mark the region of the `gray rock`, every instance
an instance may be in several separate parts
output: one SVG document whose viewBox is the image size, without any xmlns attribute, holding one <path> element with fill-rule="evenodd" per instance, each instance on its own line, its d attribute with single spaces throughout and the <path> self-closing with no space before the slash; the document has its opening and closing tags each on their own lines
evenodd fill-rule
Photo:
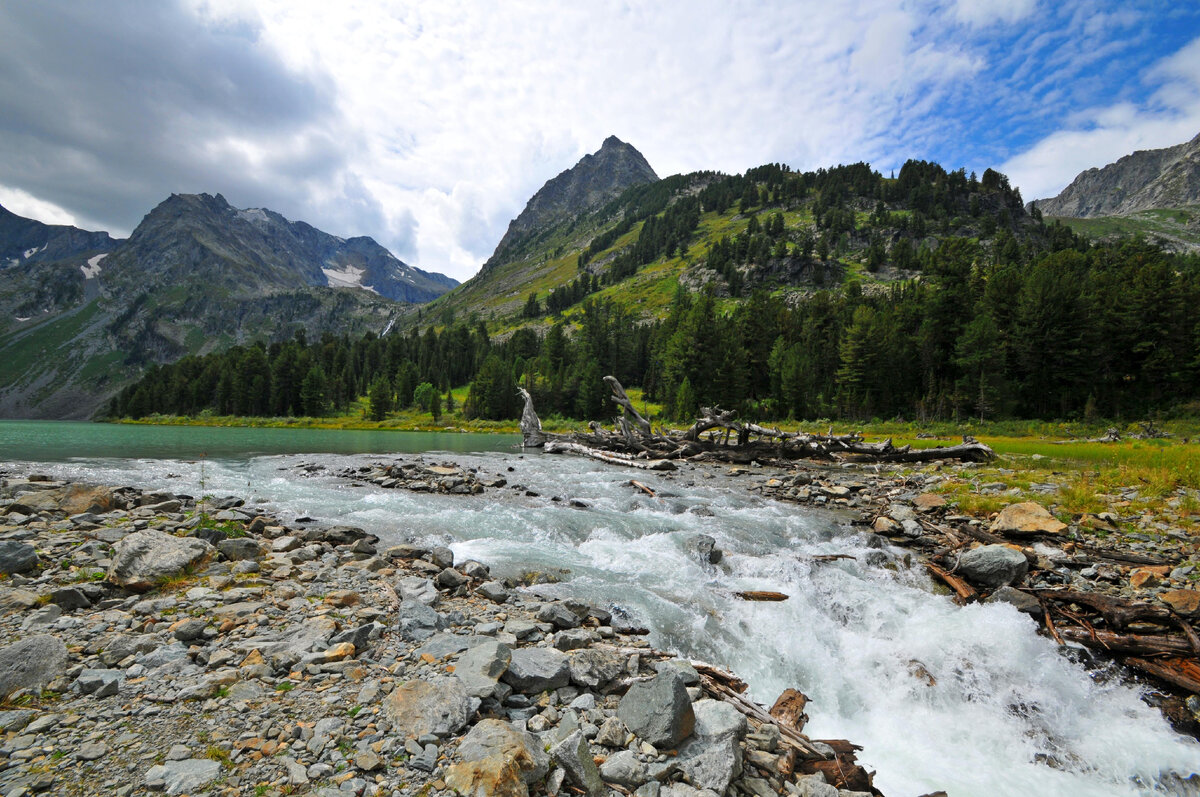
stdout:
<svg viewBox="0 0 1200 797">
<path fill-rule="evenodd" d="M 92 602 L 81 589 L 74 587 L 64 587 L 51 592 L 50 596 L 51 602 L 58 606 L 63 610 L 69 612 L 76 609 L 87 608 L 91 606 Z"/>
<path fill-rule="evenodd" d="M 1020 612 L 1035 616 L 1039 616 L 1042 612 L 1041 605 L 1035 597 L 1010 586 L 1003 586 L 996 590 L 986 599 L 985 603 L 1005 602 L 1013 606 Z"/>
<path fill-rule="evenodd" d="M 309 781 L 306 768 L 294 759 L 289 756 L 285 756 L 281 760 L 287 774 L 289 784 L 293 786 L 298 786 L 307 785 Z"/>
<path fill-rule="evenodd" d="M 679 673 L 683 680 L 685 686 L 692 686 L 700 684 L 700 677 L 698 672 L 689 662 L 679 659 L 669 659 L 657 662 L 653 666 L 657 672 L 673 671 Z"/>
<path fill-rule="evenodd" d="M 703 564 L 719 564 L 723 557 L 723 553 L 720 549 L 716 547 L 716 540 L 711 536 L 704 534 L 700 534 L 693 540 L 692 544 L 699 560 Z"/>
<path fill-rule="evenodd" d="M 798 776 L 796 780 L 797 792 L 797 797 L 840 797 L 840 791 L 832 785 L 827 783 L 823 774 L 817 773 L 809 776 Z"/>
<path fill-rule="evenodd" d="M 36 610 L 26 617 L 21 626 L 24 631 L 40 629 L 50 626 L 62 616 L 62 608 L 56 604 L 48 604 Z"/>
<path fill-rule="evenodd" d="M 546 648 L 520 648 L 512 651 L 510 664 L 501 679 L 516 691 L 528 694 L 538 694 L 544 691 L 557 689 L 568 685 L 570 678 L 570 669 L 567 657 L 559 651 Z"/>
<path fill-rule="evenodd" d="M 539 621 L 553 624 L 557 629 L 568 629 L 578 627 L 581 619 L 574 613 L 561 604 L 557 603 L 548 603 L 542 605 L 535 616 Z"/>
<path fill-rule="evenodd" d="M 590 630 L 579 628 L 561 631 L 555 635 L 554 644 L 555 648 L 562 651 L 570 651 L 590 647 L 597 639 Z"/>
<path fill-rule="evenodd" d="M 469 765 L 495 762 L 499 767 L 467 767 L 447 779 L 451 786 L 464 782 L 474 782 L 477 789 L 481 784 L 480 773 L 485 773 L 490 769 L 517 773 L 527 786 L 541 781 L 548 772 L 549 758 L 535 738 L 529 733 L 496 719 L 484 719 L 475 725 L 459 744 L 458 753 L 462 761 Z"/>
<path fill-rule="evenodd" d="M 76 758 L 81 760 L 88 761 L 99 759 L 108 753 L 108 746 L 103 742 L 87 742 L 82 744 L 75 754 Z"/>
<path fill-rule="evenodd" d="M 634 792 L 635 797 L 661 797 L 661 784 L 657 781 L 651 781 L 644 784 Z"/>
<path fill-rule="evenodd" d="M 472 701 L 460 679 L 453 677 L 438 677 L 428 680 L 415 680 L 398 685 L 384 701 L 384 707 L 393 724 L 393 730 L 402 737 L 418 737 L 429 734 L 444 738 L 461 730 L 468 722 L 474 712 Z"/>
<path fill-rule="evenodd" d="M 449 590 L 453 590 L 465 584 L 469 583 L 469 579 L 454 569 L 447 567 L 440 572 L 436 578 L 436 584 L 441 587 Z"/>
<path fill-rule="evenodd" d="M 403 601 L 414 601 L 430 607 L 436 607 L 440 600 L 440 594 L 432 580 L 416 576 L 402 578 L 397 585 L 397 590 Z"/>
<path fill-rule="evenodd" d="M 163 580 L 177 576 L 189 568 L 196 567 L 211 559 L 216 550 L 210 544 L 196 538 L 176 537 L 151 528 L 128 535 L 116 544 L 107 576 L 108 581 L 135 591 L 145 591 L 159 585 Z"/>
<path fill-rule="evenodd" d="M 473 560 L 468 560 L 461 563 L 457 569 L 465 575 L 473 579 L 482 581 L 490 576 L 490 568 L 486 565 L 480 562 Z"/>
<path fill-rule="evenodd" d="M 23 689 L 39 691 L 67 670 L 68 656 L 66 647 L 62 641 L 50 635 L 39 635 L 24 639 L 0 650 L 0 698 L 7 698 L 17 691 Z"/>
<path fill-rule="evenodd" d="M 175 638 L 181 641 L 186 642 L 196 640 L 202 638 L 206 627 L 206 623 L 203 619 L 195 618 L 191 618 L 184 621 L 175 629 L 174 634 Z"/>
<path fill-rule="evenodd" d="M 628 730 L 618 717 L 608 717 L 602 724 L 594 741 L 598 744 L 606 747 L 615 748 L 624 747 L 628 736 Z"/>
<path fill-rule="evenodd" d="M 330 641 L 331 645 L 349 642 L 355 646 L 356 651 L 361 651 L 365 650 L 377 627 L 375 623 L 371 622 L 354 628 L 348 629 L 334 636 Z"/>
<path fill-rule="evenodd" d="M 648 771 L 644 763 L 639 760 L 636 754 L 628 750 L 623 750 L 608 757 L 606 761 L 600 766 L 599 771 L 603 780 L 627 787 L 635 789 L 644 783 L 649 779 Z"/>
<path fill-rule="evenodd" d="M 396 613 L 399 633 L 404 638 L 411 641 L 422 641 L 429 638 L 437 631 L 446 628 L 445 618 L 433 609 L 423 603 L 406 598 L 401 604 Z"/>
<path fill-rule="evenodd" d="M 430 552 L 430 557 L 433 563 L 443 568 L 452 568 L 454 564 L 454 555 L 451 549 L 439 546 L 433 548 Z"/>
<path fill-rule="evenodd" d="M 650 680 L 633 683 L 621 700 L 618 709 L 618 715 L 627 728 L 638 737 L 657 747 L 674 748 L 693 731 L 695 715 L 687 694 L 682 675 L 676 672 L 667 671 L 660 673 Z"/>
<path fill-rule="evenodd" d="M 994 588 L 1009 585 L 1023 577 L 1028 571 L 1028 562 L 1023 554 L 1004 545 L 993 544 L 984 546 L 965 552 L 959 559 L 957 570 L 968 580 L 984 586 Z"/>
<path fill-rule="evenodd" d="M 247 537 L 231 538 L 220 541 L 217 545 L 217 549 L 225 559 L 232 561 L 250 561 L 260 559 L 265 554 L 257 541 Z"/>
<path fill-rule="evenodd" d="M 217 778 L 220 773 L 220 764 L 216 761 L 204 759 L 187 759 L 179 761 L 169 761 L 161 765 L 152 767 L 146 774 L 146 781 L 148 788 L 152 783 L 159 782 L 168 795 L 175 795 L 194 792 L 202 788 Z"/>
<path fill-rule="evenodd" d="M 692 737 L 680 748 L 678 762 L 680 769 L 685 772 L 693 786 L 723 794 L 733 779 L 740 775 L 742 770 L 742 758 L 738 743 L 745 735 L 748 726 L 745 717 L 730 705 L 721 701 L 705 699 L 694 704 L 695 723 Z"/>
<path fill-rule="evenodd" d="M 23 542 L 8 540 L 0 541 L 0 574 L 10 574 L 27 572 L 35 568 L 40 560 L 33 546 Z"/>
<path fill-rule="evenodd" d="M 418 655 L 429 655 L 436 659 L 441 659 L 462 652 L 471 646 L 468 636 L 442 632 L 435 635 L 427 641 L 416 651 Z"/>
<path fill-rule="evenodd" d="M 585 689 L 602 689 L 613 680 L 618 678 L 625 672 L 625 659 L 611 652 L 590 648 L 570 652 L 569 657 L 570 680 L 572 684 Z"/>
<path fill-rule="evenodd" d="M 509 646 L 493 639 L 469 649 L 459 657 L 454 673 L 462 682 L 470 696 L 486 699 L 496 694 L 499 679 L 509 668 L 513 651 Z"/>
<path fill-rule="evenodd" d="M 0 731 L 7 732 L 18 731 L 25 727 L 35 717 L 35 711 L 25 709 L 19 710 L 0 711 Z"/>
<path fill-rule="evenodd" d="M 118 693 L 123 676 L 123 671 L 116 669 L 84 669 L 75 681 L 75 686 L 84 694 L 91 694 L 97 697 L 107 697 Z"/>
<path fill-rule="evenodd" d="M 550 749 L 550 758 L 566 772 L 568 780 L 591 797 L 605 797 L 608 791 L 594 762 L 587 741 L 580 731 L 576 731 Z"/>
<path fill-rule="evenodd" d="M 507 601 L 512 593 L 499 581 L 489 581 L 480 585 L 476 591 L 488 599 L 498 603 L 503 603 Z"/>
</svg>

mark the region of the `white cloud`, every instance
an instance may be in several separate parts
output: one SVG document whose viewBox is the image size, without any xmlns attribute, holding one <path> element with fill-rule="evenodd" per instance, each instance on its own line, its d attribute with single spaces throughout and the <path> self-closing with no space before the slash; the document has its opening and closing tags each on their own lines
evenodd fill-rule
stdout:
<svg viewBox="0 0 1200 797">
<path fill-rule="evenodd" d="M 955 0 L 954 12 L 958 21 L 973 27 L 985 27 L 998 23 L 1012 23 L 1020 20 L 1031 14 L 1036 5 L 1036 0 Z"/>
<path fill-rule="evenodd" d="M 1012 157 L 1000 167 L 1028 200 L 1055 196 L 1082 170 L 1105 166 L 1137 150 L 1165 148 L 1190 140 L 1200 132 L 1200 37 L 1175 53 L 1162 59 L 1145 73 L 1144 79 L 1157 88 L 1145 103 L 1119 102 L 1073 114 L 1069 118 L 1070 127 L 1044 137 L 1027 150 Z"/>
<path fill-rule="evenodd" d="M 8 186 L 0 185 L 0 206 L 19 216 L 36 219 L 48 224 L 78 226 L 77 217 L 65 209 L 53 203 L 38 198 L 24 190 Z"/>
</svg>

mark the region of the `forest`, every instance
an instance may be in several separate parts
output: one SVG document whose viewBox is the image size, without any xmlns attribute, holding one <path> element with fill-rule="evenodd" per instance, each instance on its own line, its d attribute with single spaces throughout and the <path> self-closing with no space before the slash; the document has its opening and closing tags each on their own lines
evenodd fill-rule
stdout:
<svg viewBox="0 0 1200 797">
<path fill-rule="evenodd" d="M 532 293 L 520 314 L 525 323 L 500 338 L 472 318 L 380 337 L 307 339 L 302 331 L 289 340 L 243 346 L 154 367 L 111 401 L 109 416 L 185 415 L 316 416 L 343 411 L 364 395 L 372 418 L 409 405 L 440 413 L 452 387 L 471 384 L 463 411 L 468 418 L 518 418 L 517 384 L 530 391 L 542 415 L 597 420 L 612 414 L 602 376 L 612 374 L 627 386 L 638 386 L 673 419 L 691 418 L 701 406 L 719 406 L 752 420 L 839 418 L 961 419 L 965 418 L 1134 419 L 1162 413 L 1200 413 L 1200 257 L 1171 253 L 1141 239 L 1093 244 L 1025 209 L 1005 177 L 989 169 L 981 178 L 910 160 L 896 178 L 884 178 L 863 164 L 799 174 L 774 164 L 733 177 L 702 172 L 637 188 L 601 212 L 615 219 L 580 255 L 580 276 L 541 299 Z M 741 230 L 708 243 L 703 261 L 726 281 L 692 293 L 680 287 L 665 317 L 646 322 L 597 293 L 658 258 L 688 251 L 701 212 L 736 213 Z M 857 257 L 869 272 L 891 265 L 914 276 L 885 283 L 850 278 L 799 293 L 742 285 L 756 263 L 789 261 L 825 267 L 838 257 Z M 596 264 L 597 257 L 634 226 L 630 219 L 643 222 L 635 241 Z M 783 215 L 802 206 L 813 223 L 787 227 Z"/>
</svg>

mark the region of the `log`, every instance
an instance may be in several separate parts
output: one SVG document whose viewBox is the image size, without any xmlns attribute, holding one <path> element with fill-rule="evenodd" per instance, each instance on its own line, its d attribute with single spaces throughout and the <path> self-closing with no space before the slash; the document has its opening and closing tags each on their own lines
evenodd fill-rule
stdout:
<svg viewBox="0 0 1200 797">
<path fill-rule="evenodd" d="M 1089 607 L 1100 613 L 1113 628 L 1119 630 L 1127 628 L 1135 622 L 1148 622 L 1164 625 L 1175 625 L 1175 619 L 1170 611 L 1146 603 L 1130 601 L 1102 594 L 1060 589 L 1034 589 L 1029 591 L 1039 598 L 1061 603 L 1075 603 Z"/>
<path fill-rule="evenodd" d="M 1192 659 L 1180 657 L 1151 660 L 1134 657 L 1126 659 L 1127 664 L 1180 688 L 1195 694 L 1200 694 L 1200 666 Z"/>
<path fill-rule="evenodd" d="M 631 420 L 638 428 L 645 437 L 653 437 L 650 423 L 636 410 L 619 381 L 614 376 L 606 376 L 602 379 L 609 387 L 613 394 L 611 399 L 622 408 L 625 417 Z"/>
<path fill-rule="evenodd" d="M 766 591 L 738 591 L 734 593 L 736 597 L 749 601 L 766 602 L 780 602 L 788 600 L 789 596 L 780 592 Z"/>
<path fill-rule="evenodd" d="M 652 498 L 656 497 L 656 493 L 650 488 L 641 482 L 634 480 L 630 480 L 629 485 L 634 487 Z"/>
<path fill-rule="evenodd" d="M 930 572 L 954 591 L 957 595 L 960 601 L 964 603 L 976 600 L 978 596 L 976 590 L 959 577 L 955 576 L 948 571 L 931 562 L 925 562 L 925 566 Z"/>
<path fill-rule="evenodd" d="M 803 712 L 809 699 L 806 695 L 792 688 L 787 688 L 777 699 L 769 711 L 769 713 L 780 727 L 789 727 L 801 733 L 809 717 Z"/>
<path fill-rule="evenodd" d="M 608 463 L 646 470 L 661 471 L 675 470 L 676 466 L 670 460 L 639 460 L 624 454 L 592 448 L 576 443 L 560 440 L 550 440 L 545 443 L 544 450 L 548 453 L 575 453 Z"/>
<path fill-rule="evenodd" d="M 776 724 L 775 720 L 765 709 L 707 675 L 705 672 L 699 670 L 705 690 L 715 695 L 720 699 L 728 703 L 741 713 L 760 722 Z M 827 756 L 819 750 L 803 735 L 789 727 L 779 727 L 783 742 L 796 749 L 802 757 L 808 760 L 824 760 Z"/>
<path fill-rule="evenodd" d="M 1186 657 L 1192 655 L 1191 645 L 1187 640 L 1167 635 L 1137 634 L 1120 634 L 1109 631 L 1097 630 L 1093 633 L 1078 627 L 1060 627 L 1057 632 L 1065 640 L 1071 641 L 1090 648 L 1107 652 L 1138 656 L 1155 656 L 1164 655 Z"/>
<path fill-rule="evenodd" d="M 543 432 L 540 420 L 534 408 L 532 397 L 524 388 L 518 387 L 518 395 L 525 401 L 520 424 L 523 436 L 522 447 L 541 447 L 545 445 L 547 438 Z"/>
</svg>

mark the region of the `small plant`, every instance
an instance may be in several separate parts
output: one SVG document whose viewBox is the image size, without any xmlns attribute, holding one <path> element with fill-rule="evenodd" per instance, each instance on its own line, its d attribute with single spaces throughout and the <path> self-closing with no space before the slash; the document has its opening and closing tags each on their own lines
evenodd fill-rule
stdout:
<svg viewBox="0 0 1200 797">
<path fill-rule="evenodd" d="M 359 712 L 361 711 L 362 707 L 361 705 L 356 705 L 348 710 L 347 713 L 350 717 L 356 717 Z"/>
<path fill-rule="evenodd" d="M 275 691 L 280 692 L 290 692 L 295 688 L 295 684 L 288 680 L 283 680 L 276 684 Z"/>
<path fill-rule="evenodd" d="M 217 762 L 224 767 L 228 767 L 232 766 L 232 760 L 229 752 L 216 745 L 209 745 L 206 750 L 205 757 L 209 759 Z"/>
<path fill-rule="evenodd" d="M 230 692 L 229 688 L 226 686 L 222 686 L 217 689 L 215 696 L 217 698 L 225 698 L 229 696 Z"/>
</svg>

